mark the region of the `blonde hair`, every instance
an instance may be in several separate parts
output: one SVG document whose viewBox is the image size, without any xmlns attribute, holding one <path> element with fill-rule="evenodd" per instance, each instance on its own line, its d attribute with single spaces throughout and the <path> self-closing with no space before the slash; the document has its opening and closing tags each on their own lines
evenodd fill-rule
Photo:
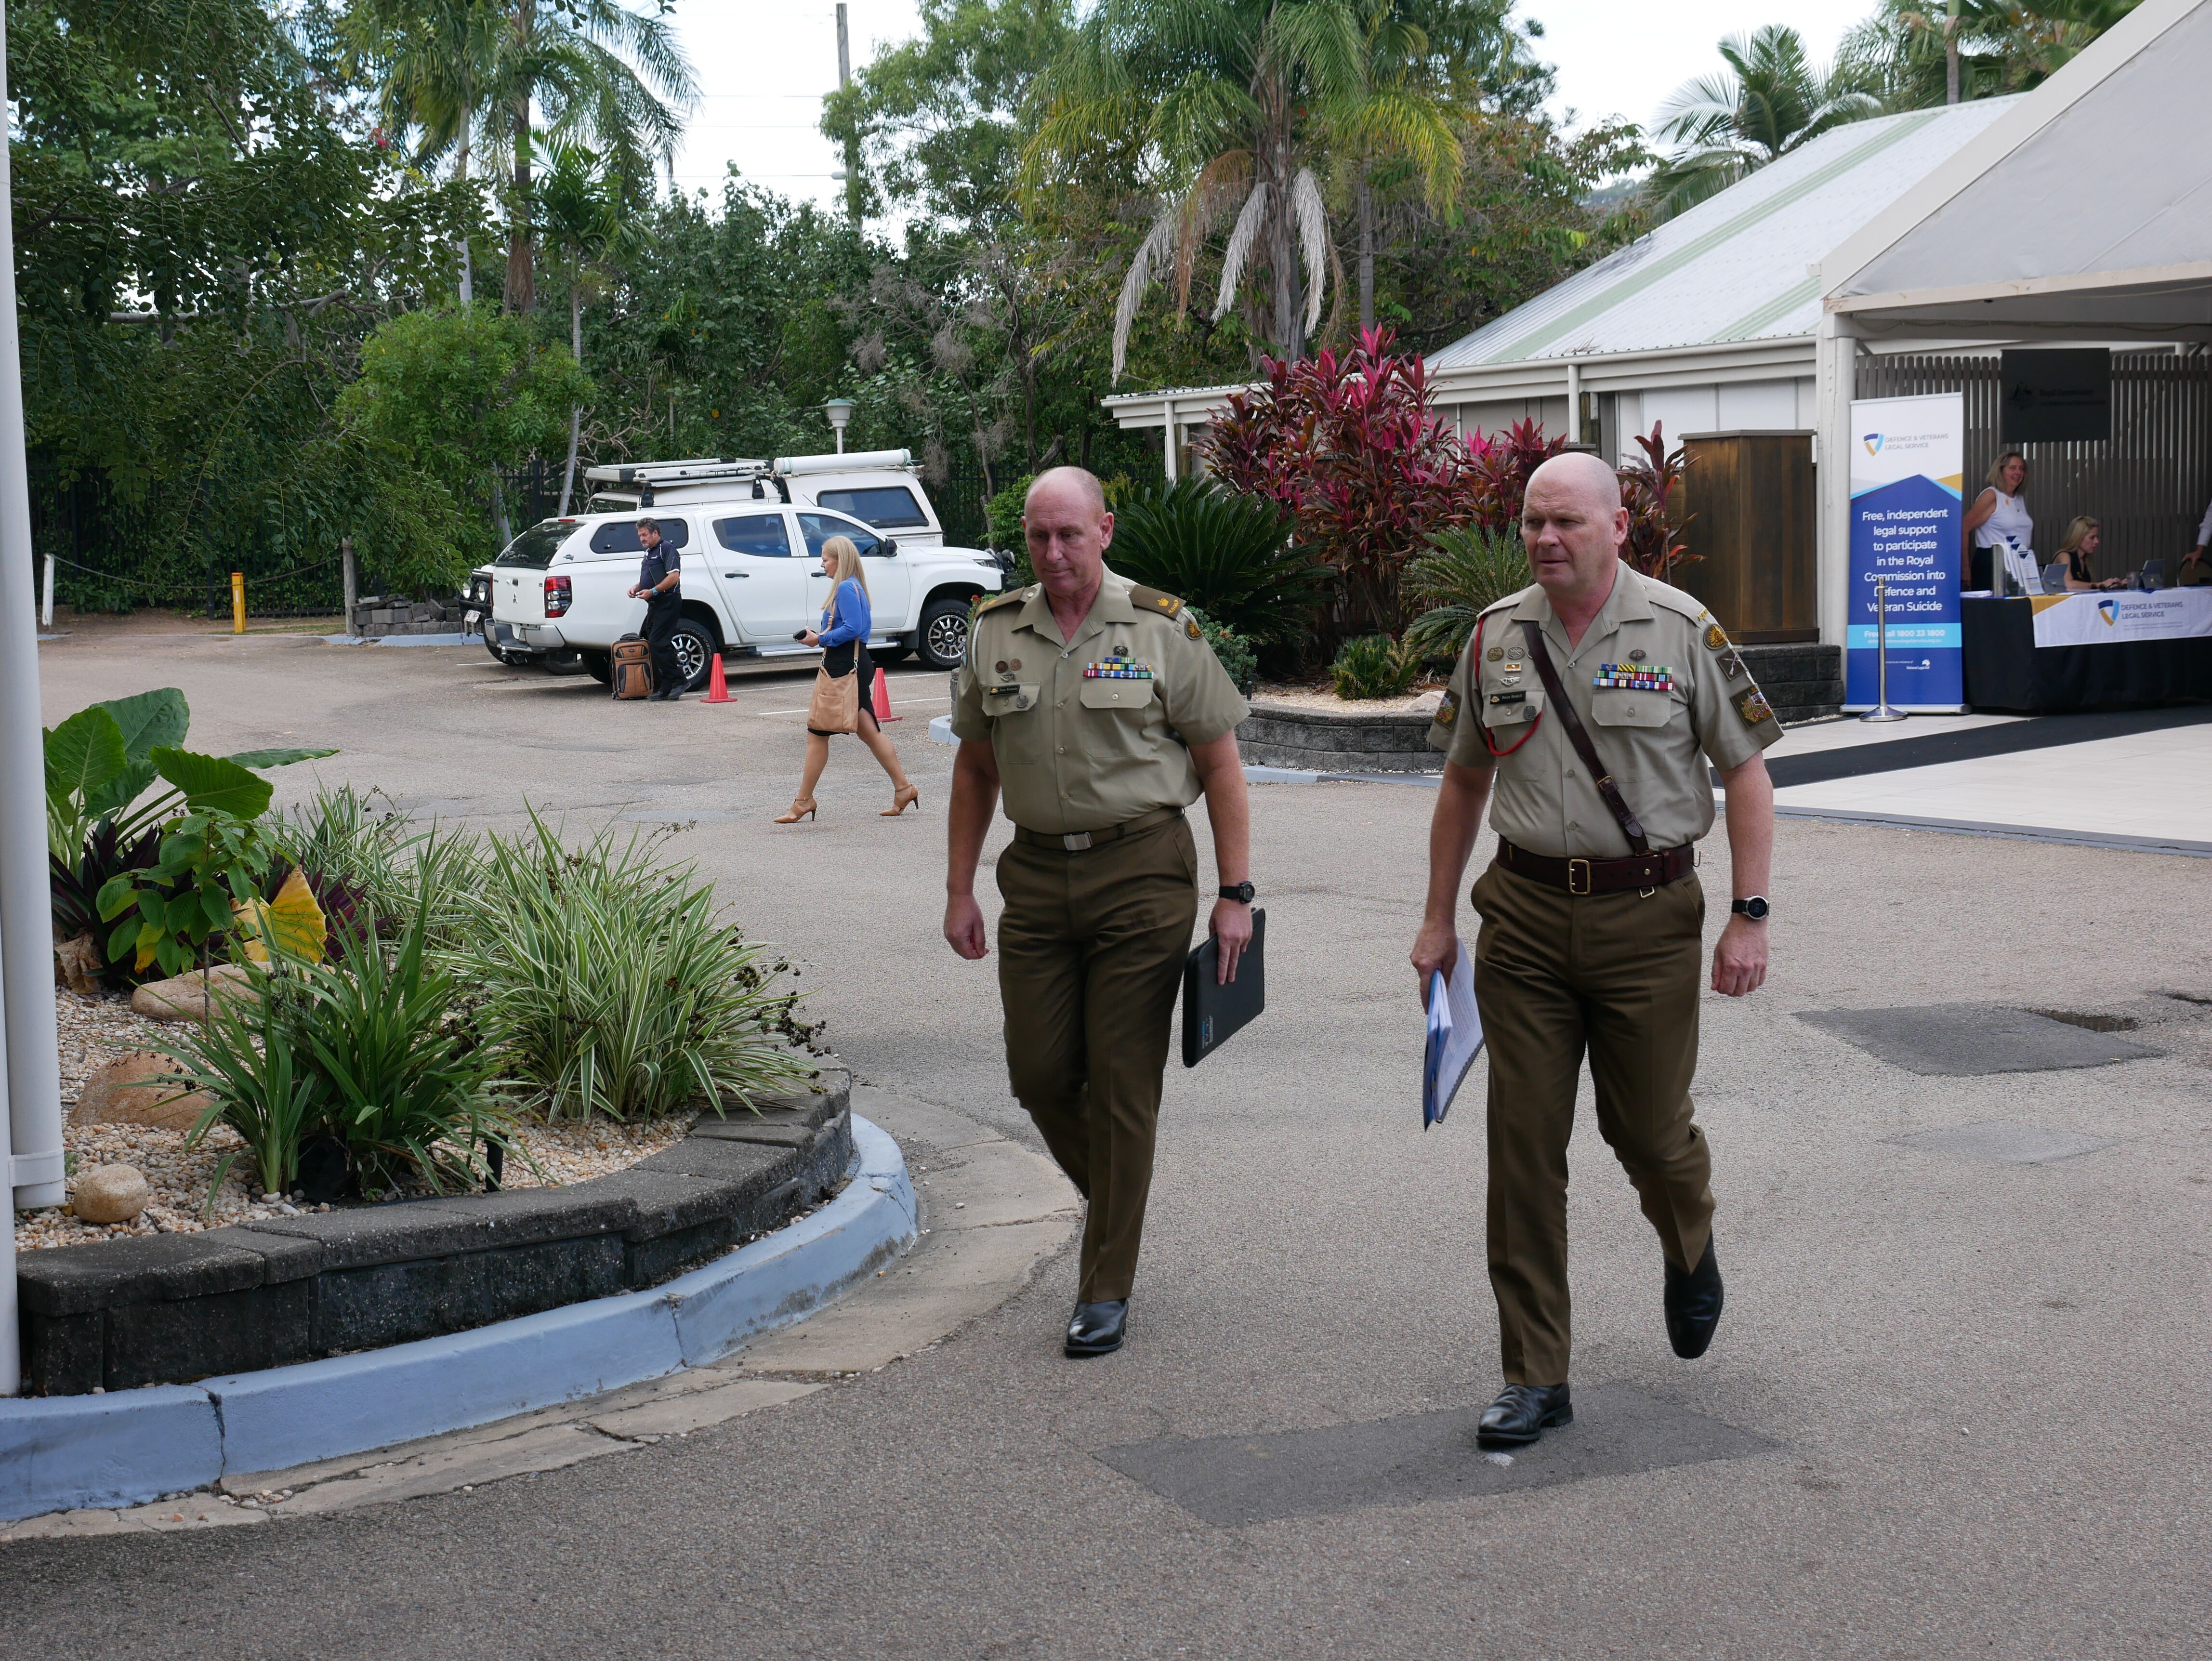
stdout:
<svg viewBox="0 0 2212 1661">
<path fill-rule="evenodd" d="M 864 594 L 867 593 L 867 587 L 860 554 L 856 545 L 850 538 L 839 533 L 827 538 L 822 545 L 823 554 L 834 559 L 833 589 L 849 578 L 859 584 Z"/>
<path fill-rule="evenodd" d="M 2082 515 L 2075 518 L 2069 524 L 2057 551 L 2061 556 L 2079 551 L 2089 534 L 2100 530 L 2100 522 L 2094 517 Z"/>
<path fill-rule="evenodd" d="M 2001 453 L 1992 464 L 1985 478 L 1985 485 L 2002 493 L 2005 492 L 2003 475 L 2008 461 L 2017 459 L 2021 463 L 2021 478 L 2018 490 L 2009 494 L 2018 494 L 2025 490 L 2028 477 L 2027 465 L 2024 455 L 2016 449 L 2008 449 Z"/>
</svg>

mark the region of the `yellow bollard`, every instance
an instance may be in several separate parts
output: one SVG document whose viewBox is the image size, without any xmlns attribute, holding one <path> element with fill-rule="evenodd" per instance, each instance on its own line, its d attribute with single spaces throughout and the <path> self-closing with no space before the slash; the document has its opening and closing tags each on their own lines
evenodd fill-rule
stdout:
<svg viewBox="0 0 2212 1661">
<path fill-rule="evenodd" d="M 246 630 L 246 606 L 244 579 L 242 572 L 234 571 L 231 575 L 231 581 L 234 634 L 243 634 Z"/>
</svg>

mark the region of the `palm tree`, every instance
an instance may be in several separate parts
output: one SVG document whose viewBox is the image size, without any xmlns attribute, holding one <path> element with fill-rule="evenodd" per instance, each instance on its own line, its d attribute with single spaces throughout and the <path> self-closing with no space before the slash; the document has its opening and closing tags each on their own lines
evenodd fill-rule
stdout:
<svg viewBox="0 0 2212 1661">
<path fill-rule="evenodd" d="M 1846 33 L 1838 55 L 1893 110 L 1911 109 L 2023 90 L 2037 85 L 2134 8 L 2136 0 L 1886 0 L 1878 11 Z"/>
<path fill-rule="evenodd" d="M 360 0 L 338 21 L 349 70 L 373 80 L 377 119 L 387 133 L 412 138 L 416 164 L 427 169 L 452 156 L 456 181 L 470 178 L 473 137 L 485 112 L 481 88 L 491 83 L 501 12 L 492 0 Z M 472 253 L 465 234 L 460 243 L 462 265 L 458 296 L 464 306 L 473 301 Z"/>
<path fill-rule="evenodd" d="M 1656 170 L 1647 187 L 1662 218 L 1677 215 L 1836 126 L 1879 114 L 1883 107 L 1856 65 L 1847 61 L 1826 72 L 1814 65 L 1796 30 L 1769 24 L 1750 34 L 1723 39 L 1718 47 L 1728 70 L 1685 83 L 1662 105 L 1654 136 L 1676 144 L 1675 151 Z"/>
<path fill-rule="evenodd" d="M 1156 186 L 1157 209 L 1121 287 L 1114 329 L 1113 373 L 1119 379 L 1136 312 L 1156 273 L 1172 273 L 1178 312 L 1187 309 L 1197 252 L 1218 222 L 1233 214 L 1213 314 L 1224 316 L 1247 283 L 1266 273 L 1264 308 L 1248 303 L 1247 318 L 1280 356 L 1298 357 L 1319 319 L 1331 252 L 1316 151 L 1325 135 L 1321 110 L 1354 104 L 1366 91 L 1366 40 L 1351 0 L 1103 0 L 1077 33 L 1070 50 L 1044 76 L 1042 122 L 1024 157 L 1024 186 L 1034 198 L 1056 164 L 1075 168 L 1097 154 L 1121 149 Z"/>
<path fill-rule="evenodd" d="M 456 177 L 465 177 L 473 145 L 505 154 L 508 240 L 504 301 L 510 311 L 526 312 L 535 305 L 533 169 L 540 137 L 548 134 L 591 145 L 618 178 L 641 179 L 672 153 L 698 92 L 690 68 L 665 17 L 634 13 L 617 0 L 356 0 L 343 24 L 361 63 L 376 82 L 380 111 L 397 131 L 411 131 L 426 161 L 456 155 Z"/>
<path fill-rule="evenodd" d="M 1510 0 L 1367 0 L 1362 21 L 1368 52 L 1365 95 L 1330 109 L 1338 143 L 1349 158 L 1358 230 L 1358 324 L 1363 330 L 1373 327 L 1377 167 L 1384 163 L 1400 179 L 1416 176 L 1432 207 L 1457 198 L 1462 173 L 1461 130 L 1477 113 L 1483 68 L 1511 52 L 1511 32 L 1504 25 Z"/>
<path fill-rule="evenodd" d="M 572 355 L 580 367 L 584 360 L 581 326 L 586 287 L 621 240 L 624 222 L 622 183 L 602 168 L 600 157 L 573 141 L 556 140 L 541 144 L 542 171 L 537 192 L 545 231 L 566 270 L 569 297 Z M 581 405 L 573 406 L 568 455 L 558 513 L 562 518 L 568 514 L 579 459 Z"/>
</svg>

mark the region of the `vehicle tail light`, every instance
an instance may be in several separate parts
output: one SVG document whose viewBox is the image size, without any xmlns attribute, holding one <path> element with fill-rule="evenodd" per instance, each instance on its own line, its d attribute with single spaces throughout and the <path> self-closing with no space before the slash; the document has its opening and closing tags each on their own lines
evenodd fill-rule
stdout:
<svg viewBox="0 0 2212 1661">
<path fill-rule="evenodd" d="M 549 576 L 544 581 L 544 615 L 549 618 L 562 616 L 569 608 L 573 599 L 572 579 L 567 576 Z"/>
</svg>

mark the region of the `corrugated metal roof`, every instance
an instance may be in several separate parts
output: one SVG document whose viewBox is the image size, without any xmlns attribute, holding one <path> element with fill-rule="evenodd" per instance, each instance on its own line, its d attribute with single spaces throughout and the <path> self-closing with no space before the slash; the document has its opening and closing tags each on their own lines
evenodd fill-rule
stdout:
<svg viewBox="0 0 2212 1661">
<path fill-rule="evenodd" d="M 1431 369 L 1809 335 L 1820 315 L 1820 283 L 1808 269 L 1899 198 L 2018 101 L 2004 97 L 1877 119 L 1834 129 L 1427 359 Z"/>
</svg>

